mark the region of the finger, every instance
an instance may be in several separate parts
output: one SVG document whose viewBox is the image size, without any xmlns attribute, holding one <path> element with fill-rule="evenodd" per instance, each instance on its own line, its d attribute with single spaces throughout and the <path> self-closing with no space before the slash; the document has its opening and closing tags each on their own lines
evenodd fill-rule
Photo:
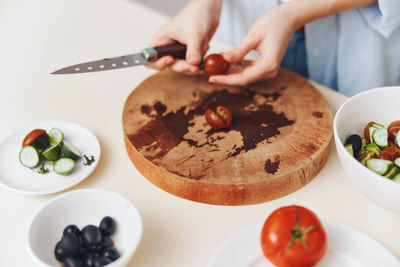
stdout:
<svg viewBox="0 0 400 267">
<path fill-rule="evenodd" d="M 165 69 L 166 68 L 173 64 L 175 60 L 174 59 L 172 56 L 164 56 L 156 61 L 151 63 L 145 66 L 147 66 L 147 67 L 159 70 Z"/>
<path fill-rule="evenodd" d="M 186 61 L 190 64 L 195 65 L 196 65 L 200 64 L 201 60 L 202 50 L 202 42 L 201 38 L 197 35 L 193 36 L 192 36 L 187 43 Z"/>
<path fill-rule="evenodd" d="M 274 77 L 277 73 L 279 67 L 273 66 L 270 64 L 266 64 L 265 59 L 257 60 L 251 65 L 242 69 L 242 71 L 235 73 L 224 75 L 211 76 L 209 79 L 209 83 L 216 83 L 230 85 L 246 85 L 262 79 Z"/>
<path fill-rule="evenodd" d="M 176 60 L 169 68 L 173 71 L 177 72 L 190 73 L 196 74 L 197 73 L 200 71 L 198 66 L 194 66 L 188 63 L 187 61 L 183 60 Z"/>
<path fill-rule="evenodd" d="M 166 33 L 162 30 L 154 34 L 150 43 L 151 47 L 159 46 L 167 44 L 175 42 L 174 41 L 174 39 L 172 38 Z"/>
<path fill-rule="evenodd" d="M 236 63 L 242 60 L 252 49 L 256 47 L 257 43 L 255 39 L 251 37 L 253 36 L 251 35 L 247 35 L 242 41 L 239 45 L 232 50 L 224 53 L 223 54 L 224 59 L 230 63 Z"/>
</svg>

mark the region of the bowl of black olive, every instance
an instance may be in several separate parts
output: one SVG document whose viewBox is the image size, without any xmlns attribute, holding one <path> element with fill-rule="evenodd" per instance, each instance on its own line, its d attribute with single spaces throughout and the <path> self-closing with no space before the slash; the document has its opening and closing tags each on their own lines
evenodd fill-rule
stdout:
<svg viewBox="0 0 400 267">
<path fill-rule="evenodd" d="M 107 266 L 111 267 L 126 266 L 134 254 L 140 242 L 142 233 L 142 223 L 141 218 L 137 210 L 130 201 L 120 195 L 110 191 L 95 189 L 83 189 L 65 193 L 55 198 L 45 205 L 34 217 L 28 231 L 27 240 L 28 249 L 33 259 L 39 266 L 70 267 L 96 267 Z"/>
</svg>

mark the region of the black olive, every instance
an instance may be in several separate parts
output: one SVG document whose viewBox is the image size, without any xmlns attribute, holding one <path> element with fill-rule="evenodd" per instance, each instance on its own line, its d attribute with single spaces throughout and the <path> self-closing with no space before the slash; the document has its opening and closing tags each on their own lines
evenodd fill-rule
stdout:
<svg viewBox="0 0 400 267">
<path fill-rule="evenodd" d="M 105 216 L 101 221 L 99 227 L 101 231 L 101 232 L 104 236 L 108 236 L 112 235 L 115 231 L 116 227 L 116 224 L 114 219 L 108 216 Z"/>
<path fill-rule="evenodd" d="M 76 258 L 77 257 L 67 256 L 64 260 L 64 266 L 67 267 L 83 267 L 83 265 L 80 259 Z"/>
<path fill-rule="evenodd" d="M 102 256 L 103 256 L 112 260 L 113 261 L 114 261 L 120 257 L 120 255 L 118 251 L 115 247 L 110 247 L 106 248 L 103 252 Z"/>
<path fill-rule="evenodd" d="M 362 146 L 362 140 L 360 136 L 356 134 L 351 134 L 346 140 L 345 145 L 351 144 L 352 146 L 354 155 L 357 155 L 360 150 Z"/>
<path fill-rule="evenodd" d="M 98 257 L 100 258 L 96 258 L 94 261 L 94 265 L 95 267 L 99 267 L 104 266 L 111 263 L 112 261 L 111 259 L 103 257 Z"/>
<path fill-rule="evenodd" d="M 95 254 L 91 253 L 87 253 L 83 258 L 83 263 L 85 267 L 93 267 L 95 266 L 94 263 L 96 257 Z"/>
<path fill-rule="evenodd" d="M 67 255 L 75 254 L 79 252 L 80 246 L 80 242 L 78 238 L 73 234 L 66 234 L 65 236 L 64 234 L 60 242 L 61 243 L 60 245 L 65 251 Z"/>
<path fill-rule="evenodd" d="M 100 243 L 97 246 L 97 250 L 102 250 L 108 247 L 111 247 L 113 244 L 112 240 L 108 237 L 105 237 L 103 236 Z"/>
<path fill-rule="evenodd" d="M 95 246 L 101 242 L 102 236 L 100 231 L 99 228 L 93 225 L 87 225 L 87 226 L 83 228 L 81 232 L 81 236 L 83 241 L 86 246 L 91 247 Z"/>
<path fill-rule="evenodd" d="M 64 249 L 61 245 L 61 242 L 58 242 L 55 247 L 54 253 L 57 260 L 61 261 L 62 262 L 67 255 L 66 251 Z"/>
<path fill-rule="evenodd" d="M 73 234 L 77 236 L 78 238 L 80 234 L 80 232 L 79 228 L 75 225 L 70 225 L 66 227 L 63 232 L 63 235 L 69 234 Z"/>
</svg>

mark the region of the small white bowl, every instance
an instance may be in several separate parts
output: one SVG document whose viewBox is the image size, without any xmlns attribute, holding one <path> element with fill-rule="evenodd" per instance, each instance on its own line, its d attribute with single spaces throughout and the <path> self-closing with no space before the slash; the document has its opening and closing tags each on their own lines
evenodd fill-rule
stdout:
<svg viewBox="0 0 400 267">
<path fill-rule="evenodd" d="M 128 199 L 110 191 L 95 189 L 82 189 L 65 193 L 53 199 L 48 203 L 36 214 L 31 223 L 28 231 L 27 240 L 27 246 L 30 253 L 34 260 L 39 266 L 48 267 L 52 266 L 57 267 L 61 266 L 54 256 L 54 248 L 58 241 L 60 241 L 65 227 L 71 224 L 77 225 L 80 229 L 89 224 L 98 225 L 103 217 L 110 216 L 115 219 L 117 225 L 115 233 L 111 237 L 115 246 L 121 255 L 119 259 L 106 266 L 113 267 L 127 265 L 137 248 L 140 242 L 142 234 L 142 223 L 141 218 L 137 210 Z"/>
<path fill-rule="evenodd" d="M 385 177 L 378 175 L 364 166 L 348 153 L 344 146 L 347 137 L 352 134 L 357 134 L 363 137 L 363 131 L 366 124 L 372 120 L 387 127 L 392 122 L 396 120 L 400 120 L 400 87 L 383 87 L 365 91 L 354 96 L 349 99 L 340 107 L 335 116 L 334 121 L 334 135 L 338 156 L 347 176 L 354 185 L 369 199 L 379 205 L 390 210 L 400 213 L 400 184 Z"/>
</svg>

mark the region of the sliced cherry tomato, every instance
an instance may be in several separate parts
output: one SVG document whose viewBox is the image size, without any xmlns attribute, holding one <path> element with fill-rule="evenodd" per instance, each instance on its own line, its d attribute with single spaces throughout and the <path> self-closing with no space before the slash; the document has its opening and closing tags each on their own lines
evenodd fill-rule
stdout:
<svg viewBox="0 0 400 267">
<path fill-rule="evenodd" d="M 42 134 L 46 133 L 46 130 L 40 129 L 36 129 L 27 134 L 22 143 L 22 147 L 29 146 L 27 145 L 33 146 L 35 142 Z"/>
<path fill-rule="evenodd" d="M 274 264 L 279 267 L 306 267 L 315 265 L 322 258 L 326 251 L 327 245 L 327 240 L 326 233 L 321 223 L 316 215 L 312 211 L 300 206 L 286 206 L 275 210 L 266 220 L 262 229 L 261 236 L 261 245 L 265 256 Z"/>
<path fill-rule="evenodd" d="M 387 151 L 381 151 L 381 152 L 378 157 L 378 159 L 389 160 L 389 161 L 393 161 L 394 159 L 391 153 Z"/>
<path fill-rule="evenodd" d="M 389 141 L 392 141 L 390 142 L 395 143 L 395 139 L 396 135 L 400 130 L 400 121 L 395 121 L 391 123 L 388 128 L 389 136 Z"/>
<path fill-rule="evenodd" d="M 222 106 L 218 106 L 215 112 L 209 109 L 206 110 L 205 116 L 207 123 L 213 128 L 219 129 L 228 128 L 231 124 L 232 120 L 232 116 L 230 112 L 226 107 Z"/>
<path fill-rule="evenodd" d="M 364 135 L 365 139 L 369 142 L 371 142 L 370 138 L 371 136 L 370 137 L 369 127 L 374 123 L 376 122 L 371 121 L 365 126 L 364 131 Z"/>
<path fill-rule="evenodd" d="M 205 58 L 204 67 L 205 72 L 209 74 L 210 75 L 218 75 L 223 74 L 227 71 L 229 67 L 229 63 L 225 60 L 221 54 L 210 54 Z"/>
<path fill-rule="evenodd" d="M 393 145 L 390 145 L 386 147 L 382 150 L 381 154 L 382 152 L 386 152 L 390 153 L 393 159 L 393 160 L 399 157 L 400 157 L 400 150 L 397 146 Z"/>
</svg>

